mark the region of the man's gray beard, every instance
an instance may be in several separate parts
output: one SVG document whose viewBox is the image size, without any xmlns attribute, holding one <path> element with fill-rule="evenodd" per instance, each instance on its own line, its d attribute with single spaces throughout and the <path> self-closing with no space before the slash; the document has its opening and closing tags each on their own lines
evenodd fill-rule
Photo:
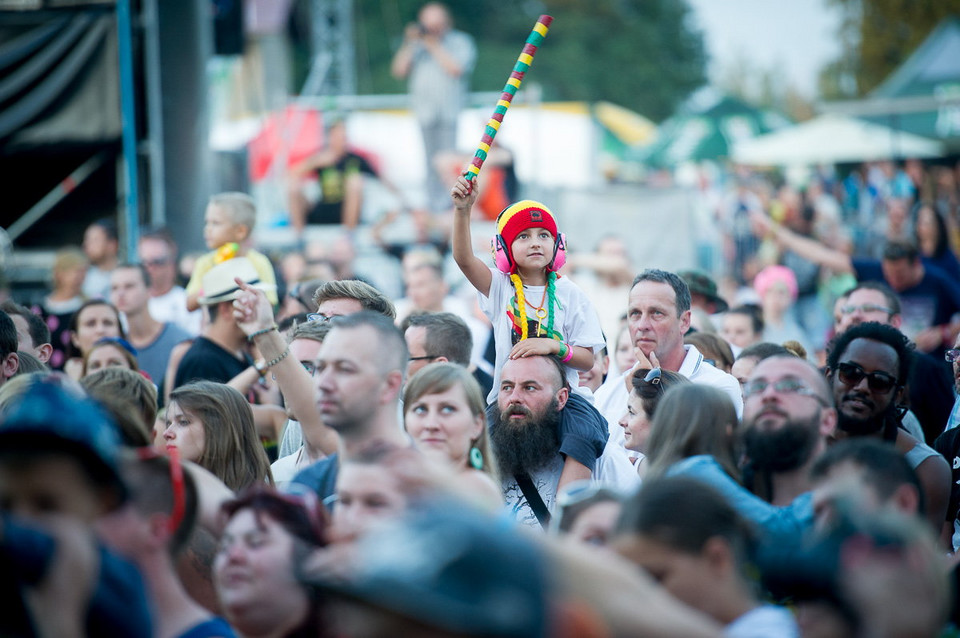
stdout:
<svg viewBox="0 0 960 638">
<path fill-rule="evenodd" d="M 541 415 L 532 412 L 520 406 L 510 406 L 503 414 L 497 405 L 495 411 L 495 425 L 491 431 L 491 441 L 500 472 L 504 477 L 521 473 L 532 473 L 544 467 L 558 456 L 560 445 L 559 432 L 560 410 L 558 401 L 555 397 Z M 520 409 L 528 416 L 520 421 L 509 420 L 510 411 Z"/>
<path fill-rule="evenodd" d="M 753 426 L 745 430 L 743 436 L 744 451 L 755 469 L 774 473 L 790 471 L 802 467 L 809 459 L 814 450 L 818 437 L 819 415 L 815 415 L 807 422 L 788 420 L 779 429 L 772 431 L 762 431 Z"/>
</svg>

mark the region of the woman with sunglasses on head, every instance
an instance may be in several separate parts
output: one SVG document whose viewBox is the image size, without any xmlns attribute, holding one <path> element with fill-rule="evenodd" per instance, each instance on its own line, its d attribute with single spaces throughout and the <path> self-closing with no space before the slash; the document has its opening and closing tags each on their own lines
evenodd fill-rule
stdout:
<svg viewBox="0 0 960 638">
<path fill-rule="evenodd" d="M 214 581 L 224 615 L 240 636 L 269 638 L 292 637 L 314 637 L 327 635 L 322 599 L 317 590 L 304 582 L 300 571 L 312 550 L 327 546 L 328 523 L 325 511 L 311 491 L 300 494 L 282 494 L 262 485 L 256 485 L 243 492 L 237 499 L 224 504 L 223 511 L 227 520 L 214 563 Z"/>
<path fill-rule="evenodd" d="M 453 471 L 465 490 L 474 497 L 477 504 L 495 509 L 502 506 L 503 500 L 498 474 L 486 424 L 484 400 L 478 384 L 472 374 L 462 366 L 447 362 L 438 362 L 422 368 L 407 383 L 404 394 L 404 424 L 416 447 L 428 458 Z"/>
<path fill-rule="evenodd" d="M 632 390 L 628 396 L 627 411 L 617 424 L 624 429 L 624 447 L 628 450 L 638 453 L 634 466 L 639 476 L 643 477 L 648 467 L 646 460 L 646 443 L 650 433 L 650 427 L 658 402 L 665 391 L 672 387 L 690 382 L 687 378 L 677 373 L 656 368 L 652 369 L 641 368 L 632 375 Z"/>
</svg>

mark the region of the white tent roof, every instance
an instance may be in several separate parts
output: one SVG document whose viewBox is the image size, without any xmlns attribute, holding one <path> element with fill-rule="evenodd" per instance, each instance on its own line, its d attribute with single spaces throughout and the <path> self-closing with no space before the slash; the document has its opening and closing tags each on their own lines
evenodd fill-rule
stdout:
<svg viewBox="0 0 960 638">
<path fill-rule="evenodd" d="M 902 158 L 926 158 L 943 156 L 944 149 L 940 142 L 846 116 L 834 114 L 826 114 L 800 124 L 758 137 L 738 142 L 734 145 L 732 157 L 736 163 L 759 166 L 824 164 Z"/>
</svg>

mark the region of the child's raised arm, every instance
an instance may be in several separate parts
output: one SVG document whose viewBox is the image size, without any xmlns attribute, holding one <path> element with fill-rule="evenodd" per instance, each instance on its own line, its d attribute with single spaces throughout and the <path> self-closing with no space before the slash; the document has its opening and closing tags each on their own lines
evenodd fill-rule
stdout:
<svg viewBox="0 0 960 638">
<path fill-rule="evenodd" d="M 476 185 L 460 175 L 451 190 L 451 196 L 455 207 L 453 231 L 453 255 L 457 264 L 470 283 L 484 296 L 489 295 L 492 278 L 490 270 L 486 264 L 474 255 L 470 229 L 470 220 L 471 210 L 478 196 Z"/>
</svg>

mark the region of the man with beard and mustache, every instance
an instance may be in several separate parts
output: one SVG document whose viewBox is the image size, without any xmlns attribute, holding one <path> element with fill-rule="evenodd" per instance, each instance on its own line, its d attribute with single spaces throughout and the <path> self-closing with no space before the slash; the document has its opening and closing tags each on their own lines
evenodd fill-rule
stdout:
<svg viewBox="0 0 960 638">
<path fill-rule="evenodd" d="M 809 468 L 826 447 L 827 438 L 833 435 L 837 422 L 837 414 L 829 388 L 824 378 L 812 364 L 795 356 L 778 355 L 759 361 L 744 387 L 743 441 L 748 462 L 744 476 L 746 485 L 756 494 L 777 506 L 787 505 L 801 494 L 810 490 Z"/>
<path fill-rule="evenodd" d="M 911 371 L 906 384 L 910 407 L 901 424 L 916 438 L 930 445 L 942 431 L 950 416 L 953 400 L 950 376 L 947 363 L 926 353 L 913 351 Z M 840 333 L 855 325 L 872 321 L 885 324 L 900 329 L 903 321 L 899 297 L 885 284 L 878 282 L 862 282 L 847 292 L 847 301 L 840 306 L 840 319 L 836 326 L 836 334 Z"/>
<path fill-rule="evenodd" d="M 944 528 L 950 489 L 951 476 L 949 466 L 940 454 L 898 427 L 901 413 L 898 406 L 910 368 L 912 355 L 907 338 L 895 328 L 874 321 L 853 326 L 837 337 L 829 346 L 826 371 L 838 412 L 836 439 L 867 436 L 881 439 L 894 445 L 916 472 L 922 487 L 927 517 L 939 535 Z"/>
<path fill-rule="evenodd" d="M 570 389 L 566 384 L 561 362 L 556 357 L 535 355 L 508 360 L 502 368 L 494 426 L 491 430 L 491 440 L 501 476 L 505 503 L 508 510 L 518 523 L 546 528 L 557 500 L 558 484 L 564 465 L 564 459 L 560 452 L 559 420 L 561 411 L 569 396 Z M 637 476 L 622 450 L 608 444 L 593 470 L 592 479 L 624 489 L 632 488 Z"/>
</svg>

